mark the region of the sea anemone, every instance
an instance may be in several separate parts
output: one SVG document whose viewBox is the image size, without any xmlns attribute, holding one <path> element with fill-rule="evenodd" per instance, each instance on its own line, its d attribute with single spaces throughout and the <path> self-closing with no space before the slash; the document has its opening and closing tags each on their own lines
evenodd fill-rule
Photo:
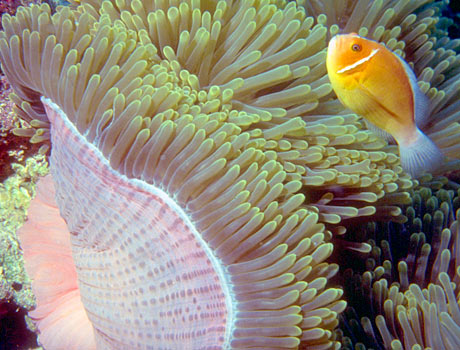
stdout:
<svg viewBox="0 0 460 350">
<path fill-rule="evenodd" d="M 348 234 L 356 239 L 367 235 L 373 251 L 365 263 L 347 264 L 351 267 L 342 274 L 347 298 L 351 307 L 343 316 L 339 338 L 347 349 L 362 346 L 378 349 L 455 348 L 460 342 L 459 334 L 455 331 L 460 324 L 456 316 L 459 311 L 454 294 L 458 296 L 459 264 L 459 231 L 460 189 L 458 185 L 450 182 L 445 178 L 440 178 L 433 181 L 424 181 L 423 185 L 412 193 L 413 205 L 406 207 L 407 222 L 403 224 L 392 224 L 375 223 L 367 224 L 367 230 L 363 227 L 350 230 Z M 366 272 L 358 272 L 360 266 L 365 266 Z M 342 266 L 346 268 L 346 262 Z"/>
<path fill-rule="evenodd" d="M 131 69 L 131 74 L 152 77 L 156 74 L 161 74 L 156 86 L 169 81 L 174 86 L 164 85 L 153 98 L 166 102 L 159 109 L 148 113 L 174 110 L 182 114 L 198 113 L 190 106 L 198 104 L 206 105 L 205 113 L 226 112 L 233 117 L 229 120 L 243 131 L 251 133 L 250 145 L 263 150 L 282 164 L 289 180 L 299 181 L 312 209 L 317 211 L 322 221 L 336 225 L 342 218 L 373 215 L 382 219 L 399 216 L 400 210 L 396 205 L 410 202 L 405 190 L 412 188 L 412 180 L 401 173 L 398 157 L 383 151 L 385 142 L 363 128 L 358 116 L 351 114 L 344 114 L 339 102 L 332 98 L 324 63 L 327 38 L 327 28 L 310 17 L 293 3 L 245 2 L 243 6 L 226 2 L 204 2 L 198 12 L 186 3 L 176 6 L 142 7 L 138 2 L 118 4 L 121 8 L 111 2 L 90 2 L 73 12 L 68 8 L 61 9 L 55 17 L 68 18 L 68 25 L 81 16 L 91 32 L 80 29 L 66 45 L 69 52 L 76 45 L 88 45 L 90 52 L 103 49 L 86 42 L 91 34 L 108 47 L 122 43 L 115 40 L 132 40 L 131 53 L 146 49 L 147 62 L 159 66 L 154 73 L 146 67 L 144 74 Z M 49 123 L 38 98 L 41 94 L 18 94 L 11 96 L 18 107 L 18 114 L 31 123 L 33 129 L 16 129 L 17 134 L 31 137 L 31 142 L 41 142 L 49 138 Z M 56 56 L 63 70 L 72 66 L 74 73 L 82 53 L 77 51 L 75 58 L 64 66 L 64 56 Z M 114 100 L 112 88 L 110 99 L 106 98 L 100 111 L 91 106 L 89 113 L 99 113 Z M 111 22 L 116 24 L 105 41 L 102 30 Z M 19 20 L 6 17 L 5 22 L 13 21 L 10 28 L 23 26 Z M 60 70 L 51 65 L 47 69 L 58 80 Z M 396 194 L 386 197 L 382 205 L 371 205 L 385 194 Z M 121 74 L 107 67 L 102 73 L 116 75 Z M 120 30 L 130 35 L 126 39 L 116 35 Z M 98 52 L 98 60 L 93 65 L 101 65 L 103 55 Z M 19 38 L 21 33 L 5 31 L 8 36 L 15 35 Z M 88 53 L 83 66 L 94 58 Z M 98 70 L 82 72 L 88 77 Z M 143 95 L 135 98 L 144 98 L 148 93 L 144 90 Z M 45 34 L 40 44 L 45 47 Z M 63 26 L 60 30 L 75 30 Z M 112 52 L 106 48 L 106 58 Z M 81 100 L 83 96 L 77 93 L 76 98 Z M 186 22 L 191 27 L 182 29 Z M 134 52 L 135 45 L 141 46 Z M 333 191 L 339 186 L 341 191 Z"/>
<path fill-rule="evenodd" d="M 16 129 L 16 133 L 42 145 L 43 154 L 51 147 L 50 165 L 60 211 L 69 229 L 81 295 L 99 346 L 115 348 L 146 348 L 152 339 L 165 346 L 181 342 L 238 347 L 296 347 L 301 343 L 310 349 L 338 348 L 332 331 L 337 324 L 337 315 L 345 308 L 341 289 L 326 286 L 339 267 L 326 262 L 332 251 L 331 236 L 345 233 L 343 226 L 349 219 L 404 220 L 399 205 L 410 203 L 409 192 L 417 183 L 401 170 L 396 149 L 367 129 L 358 115 L 346 113 L 332 93 L 324 62 L 328 37 L 340 30 L 332 13 L 316 14 L 312 8 L 285 1 L 87 1 L 68 7 L 58 7 L 54 15 L 47 4 L 18 9 L 16 16 L 3 16 L 4 32 L 0 33 L 0 61 L 15 92 L 12 96 L 18 115 L 32 127 Z M 435 40 L 436 7 L 423 10 L 412 0 L 403 8 L 377 0 L 368 15 L 355 22 L 357 3 L 348 22 L 359 23 L 391 47 L 417 56 L 416 71 L 427 68 L 424 90 L 430 96 L 434 115 L 444 121 L 426 125 L 426 130 L 449 157 L 454 157 L 459 147 L 454 140 L 458 136 L 459 102 L 454 99 L 459 62 L 453 50 L 433 51 L 436 43 L 455 49 L 457 41 Z"/>
<path fill-rule="evenodd" d="M 340 289 L 326 287 L 326 282 L 338 269 L 324 261 L 333 252 L 329 234 L 316 211 L 306 205 L 300 176 L 290 159 L 304 157 L 313 161 L 319 152 L 300 136 L 314 135 L 327 126 L 307 125 L 300 117 L 285 119 L 287 107 L 300 104 L 308 93 L 314 101 L 321 90 L 312 92 L 310 86 L 290 87 L 300 95 L 266 90 L 272 86 L 288 84 L 308 74 L 307 66 L 291 67 L 282 63 L 310 57 L 302 51 L 309 39 L 314 43 L 324 42 L 325 30 L 295 8 L 295 3 L 280 9 L 268 4 L 245 8 L 222 2 L 205 4 L 185 3 L 166 9 L 169 24 L 162 9 L 144 8 L 142 2 L 134 1 L 126 8 L 105 0 L 100 9 L 86 2 L 75 10 L 60 8 L 53 16 L 46 4 L 19 9 L 16 17 L 3 17 L 5 29 L 0 43 L 3 68 L 15 90 L 14 100 L 21 115 L 33 128 L 16 130 L 36 142 L 51 140 L 50 168 L 56 188 L 56 200 L 69 228 L 81 297 L 93 327 L 97 346 L 115 348 L 146 348 L 155 338 L 155 344 L 195 344 L 226 347 L 297 347 L 301 340 L 305 346 L 323 348 L 338 347 L 331 334 L 344 307 Z M 229 40 L 234 31 L 260 34 L 252 39 L 253 47 L 232 68 L 233 52 L 246 42 Z M 50 338 L 44 331 L 59 317 L 50 312 L 49 304 L 42 308 L 38 305 L 43 342 Z M 48 275 L 33 273 L 36 286 L 52 284 Z M 228 80 L 245 67 L 246 75 Z M 171 26 L 178 15 L 181 25 Z M 55 336 L 50 346 L 59 346 Z M 253 20 L 246 29 L 246 17 Z M 211 48 L 220 54 L 210 55 Z"/>
</svg>

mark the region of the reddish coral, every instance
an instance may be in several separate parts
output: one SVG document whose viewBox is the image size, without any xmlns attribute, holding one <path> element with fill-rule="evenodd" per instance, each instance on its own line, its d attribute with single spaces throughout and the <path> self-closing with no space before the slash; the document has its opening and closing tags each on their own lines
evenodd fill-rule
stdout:
<svg viewBox="0 0 460 350">
<path fill-rule="evenodd" d="M 13 108 L 14 104 L 13 104 L 8 97 L 12 90 L 8 81 L 5 76 L 1 75 L 0 78 L 0 133 L 2 133 L 12 129 L 18 126 L 18 119 L 13 113 Z"/>
<path fill-rule="evenodd" d="M 0 16 L 1 16 L 5 13 L 12 15 L 16 14 L 16 9 L 20 6 L 24 6 L 29 4 L 32 3 L 40 3 L 43 1 L 39 0 L 1 0 L 0 3 Z M 0 20 L 0 30 L 4 29 L 3 28 Z"/>
<path fill-rule="evenodd" d="M 2 15 L 5 13 L 9 13 L 10 15 L 14 15 L 18 6 L 22 5 L 22 1 L 18 0 L 5 0 L 0 2 L 0 15 Z M 2 29 L 1 25 L 0 23 L 0 28 Z"/>
<path fill-rule="evenodd" d="M 2 181 L 13 172 L 10 165 L 12 162 L 21 163 L 29 155 L 33 154 L 37 151 L 38 146 L 31 144 L 28 138 L 14 135 L 11 130 L 20 126 L 19 119 L 13 109 L 13 104 L 8 97 L 11 91 L 10 85 L 4 76 L 0 74 L 0 182 Z"/>
</svg>

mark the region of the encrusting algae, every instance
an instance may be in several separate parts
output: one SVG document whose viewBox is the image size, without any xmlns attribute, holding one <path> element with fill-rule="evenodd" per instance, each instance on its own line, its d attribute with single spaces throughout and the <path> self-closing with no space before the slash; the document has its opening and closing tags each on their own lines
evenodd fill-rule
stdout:
<svg viewBox="0 0 460 350">
<path fill-rule="evenodd" d="M 38 178 L 47 174 L 48 170 L 47 163 L 43 155 L 38 155 L 33 157 L 28 158 L 24 165 L 18 164 L 13 164 L 14 174 L 0 184 L 0 231 L 2 234 L 1 243 L 4 247 L 0 251 L 2 255 L 0 258 L 1 263 L 0 265 L 2 278 L 7 284 L 11 285 L 15 283 L 20 284 L 28 284 L 22 277 L 22 272 L 16 263 L 19 259 L 20 254 L 17 241 L 10 240 L 14 233 L 23 223 L 26 219 L 28 206 L 31 199 L 34 195 L 34 185 Z M 12 293 L 17 304 L 30 309 L 34 304 L 31 296 L 24 296 L 23 293 L 29 293 L 25 287 L 18 293 Z M 7 249 L 7 246 L 16 246 L 15 250 Z M 26 298 L 29 301 L 25 302 Z"/>
<path fill-rule="evenodd" d="M 17 311 L 30 310 L 35 307 L 35 301 L 30 285 L 30 281 L 25 273 L 22 261 L 22 255 L 18 241 L 15 236 L 15 232 L 26 220 L 28 207 L 31 199 L 34 195 L 35 184 L 38 178 L 48 173 L 48 165 L 43 155 L 37 155 L 27 159 L 24 165 L 12 163 L 14 174 L 0 184 L 0 316 L 5 316 L 4 312 L 8 313 L 9 305 L 16 307 Z M 25 339 L 28 330 L 22 329 L 14 329 L 27 325 L 23 322 L 19 321 L 9 324 L 7 319 L 2 317 L 1 321 L 8 323 L 2 325 L 2 331 L 6 332 L 0 344 L 5 347 L 16 346 L 17 342 L 24 344 L 31 343 Z M 28 327 L 34 331 L 35 327 L 28 321 Z"/>
<path fill-rule="evenodd" d="M 430 99 L 430 117 L 423 130 L 450 160 L 440 171 L 457 168 L 460 151 L 460 78 L 459 40 L 450 40 L 437 26 L 440 4 L 429 1 L 356 1 L 352 2 L 314 1 L 154 1 L 125 0 L 102 1 L 75 1 L 71 7 L 59 7 L 54 15 L 47 4 L 19 8 L 15 17 L 5 15 L 2 19 L 4 31 L 0 33 L 0 62 L 15 92 L 12 96 L 18 115 L 32 126 L 28 129 L 15 129 L 16 134 L 30 137 L 31 142 L 43 143 L 43 154 L 50 145 L 50 124 L 40 97 L 47 97 L 59 106 L 87 141 L 95 145 L 109 161 L 112 168 L 130 178 L 137 178 L 165 189 L 187 211 L 199 230 L 208 232 L 207 242 L 217 247 L 222 241 L 216 233 L 215 213 L 237 207 L 247 226 L 266 231 L 252 251 L 228 258 L 229 247 L 221 249 L 222 259 L 234 263 L 262 256 L 279 243 L 286 242 L 283 255 L 294 252 L 298 255 L 281 269 L 289 283 L 275 295 L 290 291 L 289 305 L 301 319 L 286 326 L 286 344 L 314 349 L 339 348 L 333 330 L 338 324 L 337 316 L 345 307 L 341 289 L 330 287 L 325 283 L 337 273 L 338 265 L 326 263 L 332 252 L 332 236 L 345 234 L 347 223 L 358 220 L 405 220 L 400 207 L 411 203 L 410 192 L 418 183 L 402 170 L 396 146 L 391 145 L 367 128 L 361 117 L 344 109 L 333 93 L 326 72 L 325 59 L 328 40 L 340 31 L 357 33 L 381 42 L 405 58 L 414 69 L 421 89 Z M 246 347 L 244 327 L 236 326 L 233 341 Z M 366 253 L 371 245 L 348 243 L 353 249 Z M 442 288 L 448 294 L 448 274 L 444 272 Z M 315 243 L 308 249 L 300 248 L 305 239 Z M 252 230 L 240 238 L 250 237 Z"/>
</svg>

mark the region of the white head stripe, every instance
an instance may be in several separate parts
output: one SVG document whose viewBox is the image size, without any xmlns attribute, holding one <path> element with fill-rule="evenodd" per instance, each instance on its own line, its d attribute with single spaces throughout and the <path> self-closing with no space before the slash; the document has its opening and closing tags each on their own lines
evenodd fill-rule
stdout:
<svg viewBox="0 0 460 350">
<path fill-rule="evenodd" d="M 355 68 L 360 65 L 369 60 L 380 50 L 378 49 L 374 49 L 369 55 L 359 60 L 352 64 L 341 69 L 337 71 L 338 74 L 343 73 L 350 70 Z"/>
</svg>

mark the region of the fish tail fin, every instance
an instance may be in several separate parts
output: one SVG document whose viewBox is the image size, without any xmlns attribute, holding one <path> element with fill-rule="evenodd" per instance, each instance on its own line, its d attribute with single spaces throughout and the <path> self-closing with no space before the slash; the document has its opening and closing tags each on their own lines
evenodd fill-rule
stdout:
<svg viewBox="0 0 460 350">
<path fill-rule="evenodd" d="M 425 172 L 435 173 L 442 164 L 445 156 L 442 153 L 432 140 L 431 140 L 421 131 L 417 127 L 415 140 L 408 144 L 404 142 L 399 143 L 400 158 L 403 169 L 414 177 L 418 177 Z"/>
</svg>

